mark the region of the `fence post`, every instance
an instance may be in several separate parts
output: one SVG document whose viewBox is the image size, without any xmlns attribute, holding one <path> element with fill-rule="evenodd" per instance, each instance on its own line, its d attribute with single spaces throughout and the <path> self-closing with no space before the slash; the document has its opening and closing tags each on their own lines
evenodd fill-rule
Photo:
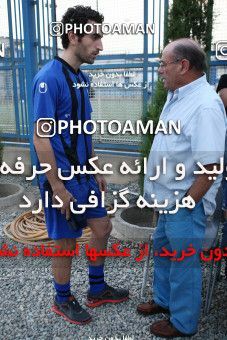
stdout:
<svg viewBox="0 0 227 340">
<path fill-rule="evenodd" d="M 51 13 L 52 21 L 55 22 L 56 22 L 56 2 L 55 0 L 51 0 Z M 57 38 L 56 37 L 52 37 L 53 41 L 53 55 L 56 56 L 58 55 Z"/>
<path fill-rule="evenodd" d="M 32 101 L 32 85 L 33 79 L 37 71 L 38 66 L 37 65 L 36 37 L 35 26 L 36 28 L 35 17 L 35 7 L 36 1 L 26 0 L 22 0 L 22 14 L 23 18 L 24 40 L 25 66 L 26 85 L 27 99 L 28 120 L 29 126 L 29 137 L 30 147 L 31 165 L 36 164 L 37 159 L 33 144 L 33 124 Z"/>
<path fill-rule="evenodd" d="M 9 33 L 10 53 L 10 59 L 12 72 L 13 82 L 13 96 L 15 112 L 16 133 L 17 137 L 20 137 L 20 123 L 18 105 L 18 95 L 17 82 L 17 78 L 15 64 L 15 60 L 14 41 L 13 32 L 12 17 L 13 19 L 12 13 L 11 4 L 10 0 L 7 0 L 8 21 L 9 29 Z M 15 23 L 15 27 L 17 25 L 16 21 Z"/>
<path fill-rule="evenodd" d="M 169 0 L 164 0 L 164 33 L 163 40 L 164 48 L 165 46 L 168 42 L 167 36 L 168 32 L 168 21 L 169 5 Z"/>
</svg>

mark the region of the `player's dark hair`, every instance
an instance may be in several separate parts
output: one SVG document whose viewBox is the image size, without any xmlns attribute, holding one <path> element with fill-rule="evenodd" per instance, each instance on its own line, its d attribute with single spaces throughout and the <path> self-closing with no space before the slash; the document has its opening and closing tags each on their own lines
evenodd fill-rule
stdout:
<svg viewBox="0 0 227 340">
<path fill-rule="evenodd" d="M 103 23 L 104 18 L 102 14 L 101 14 L 97 11 L 93 10 L 91 7 L 87 6 L 75 6 L 67 9 L 67 10 L 63 16 L 61 21 L 64 27 L 64 33 L 61 35 L 62 43 L 63 48 L 67 48 L 69 44 L 68 33 L 65 33 L 65 25 L 68 23 L 75 24 L 79 27 L 81 23 L 82 25 L 82 31 L 85 24 L 87 24 L 89 19 L 90 20 L 94 21 L 97 23 Z M 86 33 L 78 31 L 74 34 L 77 34 L 81 39 L 85 34 Z"/>
</svg>

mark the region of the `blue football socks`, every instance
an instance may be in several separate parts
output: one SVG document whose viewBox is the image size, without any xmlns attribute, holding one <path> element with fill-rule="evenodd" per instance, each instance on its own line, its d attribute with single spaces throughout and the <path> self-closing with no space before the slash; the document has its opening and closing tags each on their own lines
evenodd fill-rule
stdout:
<svg viewBox="0 0 227 340">
<path fill-rule="evenodd" d="M 68 300 L 71 295 L 70 286 L 70 282 L 69 282 L 65 284 L 61 284 L 57 283 L 54 279 L 54 285 L 56 292 L 56 298 L 57 302 L 62 303 L 68 301 Z"/>
</svg>

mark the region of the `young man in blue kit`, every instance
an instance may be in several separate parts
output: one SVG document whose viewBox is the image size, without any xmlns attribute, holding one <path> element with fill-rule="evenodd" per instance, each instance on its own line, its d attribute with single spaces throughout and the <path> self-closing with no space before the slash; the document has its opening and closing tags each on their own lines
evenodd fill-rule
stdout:
<svg viewBox="0 0 227 340">
<path fill-rule="evenodd" d="M 56 57 L 42 68 L 35 77 L 33 91 L 34 115 L 34 144 L 37 154 L 40 163 L 47 163 L 51 165 L 51 170 L 45 175 L 41 175 L 39 179 L 40 192 L 43 199 L 47 189 L 54 204 L 56 195 L 64 202 L 61 210 L 51 207 L 45 208 L 45 217 L 49 237 L 55 241 L 56 246 L 63 250 L 67 249 L 71 250 L 75 249 L 76 239 L 82 235 L 82 227 L 87 225 L 91 228 L 92 234 L 89 246 L 99 250 L 105 249 L 112 227 L 105 208 L 101 207 L 101 191 L 106 191 L 106 182 L 102 175 L 89 176 L 83 175 L 76 175 L 72 180 L 64 181 L 59 179 L 57 169 L 60 168 L 62 173 L 67 177 L 70 173 L 71 166 L 88 165 L 88 159 L 94 156 L 91 135 L 83 132 L 79 135 L 76 129 L 72 135 L 68 129 L 63 130 L 61 134 L 56 133 L 51 137 L 44 133 L 50 118 L 58 124 L 58 120 L 72 121 L 75 126 L 79 121 L 84 122 L 91 119 L 92 110 L 87 87 L 78 87 L 74 85 L 83 82 L 88 83 L 88 78 L 79 68 L 82 63 L 93 64 L 96 57 L 103 48 L 101 41 L 102 37 L 101 28 L 93 24 L 103 22 L 103 16 L 89 7 L 77 6 L 67 10 L 62 20 L 63 27 L 67 24 L 75 24 L 79 27 L 88 23 L 93 25 L 93 31 L 88 34 L 83 31 L 71 31 L 61 36 L 64 50 L 61 57 Z M 52 261 L 52 269 L 56 294 L 52 310 L 70 322 L 78 324 L 84 324 L 91 321 L 91 316 L 86 310 L 82 308 L 70 291 L 71 257 L 55 257 Z M 108 302 L 116 303 L 128 300 L 129 292 L 125 289 L 115 289 L 107 285 L 104 279 L 104 261 L 102 257 L 89 263 L 89 278 L 90 288 L 88 292 L 86 306 L 91 307 L 96 307 Z M 70 202 L 74 201 L 80 204 L 86 204 L 92 189 L 94 190 L 98 200 L 98 206 L 94 208 L 87 208 L 83 215 L 72 216 L 70 212 Z"/>
</svg>

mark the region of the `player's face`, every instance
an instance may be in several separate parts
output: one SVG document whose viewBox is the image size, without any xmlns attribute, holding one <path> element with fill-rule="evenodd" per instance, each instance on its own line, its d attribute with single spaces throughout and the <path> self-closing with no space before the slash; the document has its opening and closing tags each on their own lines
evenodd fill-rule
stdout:
<svg viewBox="0 0 227 340">
<path fill-rule="evenodd" d="M 77 45 L 76 52 L 77 57 L 79 57 L 82 63 L 84 63 L 93 64 L 99 52 L 103 50 L 103 47 L 101 39 L 102 39 L 103 35 L 101 31 L 101 27 L 95 26 L 93 26 L 93 30 L 90 34 L 85 34 L 78 43 Z M 88 21 L 88 23 L 92 24 L 96 23 L 93 21 Z M 90 30 L 90 27 L 87 29 Z"/>
</svg>

